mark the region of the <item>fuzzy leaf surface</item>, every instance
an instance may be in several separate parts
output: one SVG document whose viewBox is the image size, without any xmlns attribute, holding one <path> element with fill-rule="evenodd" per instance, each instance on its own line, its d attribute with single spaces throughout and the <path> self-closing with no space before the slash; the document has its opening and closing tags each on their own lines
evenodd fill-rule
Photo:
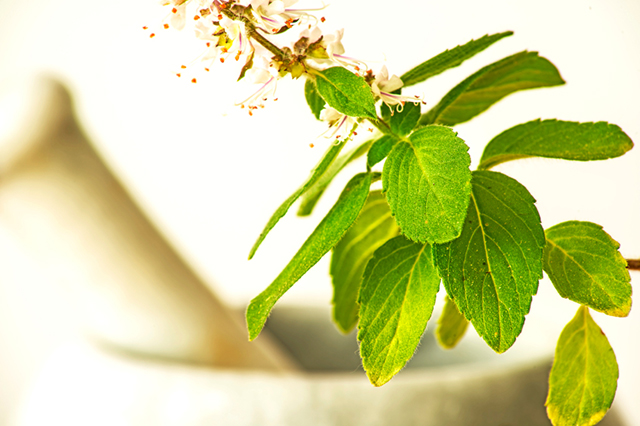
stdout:
<svg viewBox="0 0 640 426">
<path fill-rule="evenodd" d="M 478 39 L 445 51 L 410 70 L 401 76 L 404 88 L 424 81 L 447 70 L 461 65 L 463 62 L 479 53 L 494 43 L 505 37 L 512 35 L 514 32 L 509 31 L 490 35 L 486 35 Z"/>
<path fill-rule="evenodd" d="M 247 258 L 252 259 L 257 250 L 268 234 L 282 217 L 286 214 L 288 210 L 295 201 L 325 175 L 331 165 L 336 159 L 344 146 L 344 142 L 338 144 L 334 144 L 328 149 L 319 163 L 315 167 L 306 181 L 288 198 L 279 206 L 270 218 L 265 227 L 254 244 Z"/>
<path fill-rule="evenodd" d="M 251 301 L 247 309 L 246 316 L 250 340 L 255 339 L 260 333 L 271 310 L 279 298 L 330 250 L 334 247 L 355 221 L 366 201 L 371 183 L 371 173 L 362 173 L 355 176 L 349 181 L 336 203 L 304 243 L 284 269 L 266 289 Z"/>
<path fill-rule="evenodd" d="M 393 136 L 389 135 L 384 135 L 375 141 L 371 147 L 367 154 L 367 166 L 372 167 L 387 157 L 396 142 L 396 140 Z"/>
<path fill-rule="evenodd" d="M 343 114 L 353 117 L 358 117 L 369 118 L 375 120 L 377 117 L 374 98 L 370 88 L 363 78 L 356 75 L 342 67 L 334 67 L 318 72 L 316 80 L 317 91 L 327 104 Z"/>
<path fill-rule="evenodd" d="M 548 415 L 554 426 L 593 426 L 602 419 L 612 404 L 617 387 L 618 367 L 615 355 L 606 336 L 592 318 L 587 307 L 581 306 L 576 315 L 565 327 L 557 343 L 554 361 L 549 380 L 549 393 L 546 403 Z"/>
<path fill-rule="evenodd" d="M 626 262 L 618 250 L 619 244 L 604 231 L 601 226 L 590 222 L 571 221 L 558 224 L 546 230 L 546 244 L 544 252 L 544 269 L 560 295 L 573 301 L 609 315 L 620 317 L 628 316 L 631 307 L 631 293 L 630 276 L 626 266 Z"/>
<path fill-rule="evenodd" d="M 432 125 L 418 129 L 408 137 L 395 144 L 383 167 L 383 189 L 395 218 L 404 235 L 417 242 L 440 243 L 450 241 L 460 235 L 469 200 L 471 174 L 469 170 L 470 160 L 467 145 L 448 127 Z"/>
<path fill-rule="evenodd" d="M 395 110 L 394 114 L 390 116 L 389 121 L 390 126 L 393 133 L 399 136 L 407 136 L 415 128 L 421 115 L 421 107 L 419 103 L 406 102 L 401 111 Z"/>
<path fill-rule="evenodd" d="M 373 140 L 368 140 L 337 158 L 328 168 L 325 173 L 302 194 L 301 201 L 297 213 L 298 216 L 307 216 L 311 214 L 315 206 L 329 185 L 338 174 L 346 166 L 366 153 L 372 145 Z"/>
<path fill-rule="evenodd" d="M 438 320 L 438 325 L 435 333 L 438 341 L 441 346 L 446 349 L 451 349 L 455 347 L 464 335 L 469 323 L 467 319 L 461 314 L 453 301 L 447 296 L 445 298 L 445 305 L 441 314 Z"/>
<path fill-rule="evenodd" d="M 358 337 L 363 366 L 371 383 L 379 387 L 387 382 L 402 369 L 414 353 L 431 315 L 440 283 L 440 279 L 433 263 L 431 246 L 427 244 L 414 243 L 401 235 L 390 240 L 377 250 L 367 265 L 359 298 L 360 306 L 360 320 L 358 324 Z"/>
<path fill-rule="evenodd" d="M 366 203 L 355 223 L 333 249 L 330 270 L 334 290 L 333 303 L 333 318 L 339 329 L 346 334 L 357 324 L 359 307 L 357 300 L 365 268 L 374 251 L 387 241 L 399 234 L 399 229 L 392 216 L 384 195 L 378 190 L 370 193 Z"/>
<path fill-rule="evenodd" d="M 525 315 L 529 312 L 532 296 L 537 293 L 538 282 L 542 275 L 542 257 L 545 239 L 534 199 L 524 187 L 515 180 L 500 173 L 487 171 L 473 171 L 471 200 L 460 238 L 435 247 L 436 262 L 448 294 L 467 319 L 471 321 L 478 333 L 492 349 L 499 353 L 506 351 L 515 341 L 522 329 Z"/>
<path fill-rule="evenodd" d="M 531 52 L 523 51 L 482 68 L 459 84 L 445 95 L 439 103 L 428 112 L 422 115 L 420 125 L 435 124 L 442 124 L 451 126 L 468 121 L 486 110 L 501 99 L 510 94 L 521 90 L 554 86 L 564 84 L 564 82 L 555 66 L 545 58 L 539 57 L 537 52 Z"/>
<path fill-rule="evenodd" d="M 306 100 L 313 114 L 319 121 L 320 115 L 325 106 L 325 101 L 319 94 L 316 88 L 316 83 L 308 78 L 305 83 L 304 91 Z"/>
<path fill-rule="evenodd" d="M 604 122 L 590 123 L 584 123 L 560 121 L 554 119 L 541 121 L 540 119 L 518 125 L 505 131 L 491 140 L 485 148 L 478 169 L 488 169 L 504 162 L 529 157 L 542 157 L 581 161 L 602 160 L 621 156 L 633 147 L 633 142 L 618 126 Z"/>
</svg>

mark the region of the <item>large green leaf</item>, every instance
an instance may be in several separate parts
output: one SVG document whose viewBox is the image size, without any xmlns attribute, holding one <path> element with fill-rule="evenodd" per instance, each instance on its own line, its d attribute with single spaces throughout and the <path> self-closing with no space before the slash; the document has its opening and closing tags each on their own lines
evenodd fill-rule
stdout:
<svg viewBox="0 0 640 426">
<path fill-rule="evenodd" d="M 434 123 L 452 126 L 467 121 L 486 110 L 492 105 L 504 97 L 519 90 L 553 86 L 564 84 L 564 82 L 555 66 L 545 58 L 539 57 L 537 52 L 531 52 L 523 51 L 494 63 L 483 68 L 463 81 L 444 96 L 442 100 L 428 112 L 421 117 L 420 124 L 425 125 Z"/>
<path fill-rule="evenodd" d="M 440 243 L 459 237 L 469 201 L 471 174 L 469 170 L 470 158 L 467 152 L 468 147 L 450 128 L 435 125 L 421 128 L 412 133 L 407 139 L 403 139 L 394 146 L 384 165 L 383 172 L 383 188 L 392 211 L 404 235 L 417 242 Z"/>
<path fill-rule="evenodd" d="M 558 224 L 546 230 L 546 242 L 543 267 L 560 295 L 573 301 L 613 316 L 623 317 L 628 315 L 631 307 L 631 293 L 630 276 L 626 266 L 626 262 L 618 250 L 619 244 L 608 235 L 599 225 L 590 222 L 570 221 Z"/>
<path fill-rule="evenodd" d="M 486 35 L 477 40 L 473 40 L 463 45 L 460 45 L 450 50 L 447 50 L 415 67 L 401 76 L 403 82 L 403 86 L 407 87 L 424 81 L 447 70 L 458 66 L 468 59 L 479 53 L 494 43 L 503 38 L 514 34 L 510 31 L 491 35 Z"/>
<path fill-rule="evenodd" d="M 260 333 L 271 310 L 279 298 L 332 248 L 339 241 L 356 219 L 365 203 L 368 195 L 372 177 L 370 173 L 362 173 L 353 177 L 344 189 L 336 203 L 275 280 L 261 293 L 251 301 L 247 309 L 246 316 L 250 340 L 255 339 Z"/>
<path fill-rule="evenodd" d="M 450 349 L 454 348 L 464 335 L 469 323 L 467 319 L 461 314 L 453 301 L 447 296 L 445 298 L 445 305 L 441 314 L 438 320 L 438 325 L 436 331 L 436 337 L 441 346 L 446 349 Z"/>
<path fill-rule="evenodd" d="M 333 304 L 333 317 L 339 329 L 346 334 L 357 324 L 359 307 L 357 303 L 357 298 L 366 264 L 372 256 L 374 251 L 388 240 L 399 234 L 399 229 L 394 220 L 385 198 L 381 191 L 372 191 L 356 222 L 333 249 L 330 270 L 334 289 Z"/>
<path fill-rule="evenodd" d="M 512 345 L 522 329 L 525 315 L 529 312 L 532 296 L 537 292 L 538 282 L 542 275 L 542 256 L 545 238 L 533 197 L 529 193 L 526 188 L 513 179 L 497 172 L 475 171 L 472 177 L 471 201 L 460 238 L 435 247 L 435 258 L 447 292 L 467 319 L 471 321 L 480 336 L 497 352 L 504 352 Z"/>
<path fill-rule="evenodd" d="M 342 67 L 333 67 L 316 73 L 316 83 L 317 91 L 327 104 L 343 114 L 354 117 L 359 117 L 368 118 L 373 120 L 377 120 L 374 97 L 369 86 L 363 78 L 354 74 L 348 70 Z"/>
<path fill-rule="evenodd" d="M 604 416 L 612 404 L 617 387 L 618 367 L 615 355 L 606 336 L 590 316 L 588 308 L 581 306 L 576 315 L 567 325 L 561 334 L 557 344 L 554 361 L 549 380 L 549 394 L 546 402 L 548 415 L 554 426 L 591 426 L 597 424 Z"/>
<path fill-rule="evenodd" d="M 358 337 L 363 366 L 372 384 L 380 386 L 387 382 L 402 369 L 414 353 L 431 315 L 439 287 L 440 281 L 433 263 L 431 246 L 412 242 L 401 235 L 390 240 L 377 250 L 367 265 L 359 298 L 360 306 L 360 320 L 358 324 Z"/>
<path fill-rule="evenodd" d="M 344 142 L 340 142 L 331 146 L 324 155 L 321 160 L 312 171 L 309 177 L 300 188 L 299 188 L 288 198 L 283 202 L 273 214 L 265 226 L 265 227 L 254 244 L 247 258 L 251 259 L 267 235 L 276 224 L 283 217 L 294 202 L 320 179 L 324 175 L 326 174 L 329 168 L 336 158 L 344 146 Z"/>
<path fill-rule="evenodd" d="M 306 79 L 304 90 L 306 100 L 313 114 L 319 121 L 320 115 L 325 106 L 325 101 L 319 94 L 316 88 L 316 83 L 310 79 Z"/>
<path fill-rule="evenodd" d="M 633 142 L 618 126 L 604 122 L 590 123 L 584 123 L 560 121 L 554 119 L 542 121 L 538 119 L 530 122 L 518 125 L 509 129 L 492 139 L 485 148 L 478 169 L 488 169 L 503 162 L 530 157 L 542 157 L 581 161 L 600 160 L 621 156 L 633 147 Z"/>
<path fill-rule="evenodd" d="M 337 158 L 337 160 L 330 165 L 324 174 L 305 190 L 302 195 L 300 204 L 297 213 L 298 216 L 307 216 L 311 214 L 315 206 L 324 192 L 339 172 L 343 170 L 345 166 L 362 156 L 368 151 L 374 140 L 368 140 Z"/>
</svg>

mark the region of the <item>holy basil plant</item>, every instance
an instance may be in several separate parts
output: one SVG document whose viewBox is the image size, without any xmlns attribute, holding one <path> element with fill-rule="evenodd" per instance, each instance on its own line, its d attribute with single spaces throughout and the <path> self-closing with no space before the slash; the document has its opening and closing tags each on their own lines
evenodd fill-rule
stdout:
<svg viewBox="0 0 640 426">
<path fill-rule="evenodd" d="M 619 245 L 597 224 L 572 219 L 543 230 L 533 195 L 517 180 L 492 168 L 502 163 L 534 156 L 585 162 L 619 157 L 634 147 L 631 139 L 616 125 L 604 122 L 586 123 L 537 118 L 503 131 L 487 143 L 476 170 L 471 170 L 467 144 L 453 128 L 474 118 L 505 97 L 521 90 L 559 86 L 565 83 L 555 66 L 536 52 L 521 51 L 484 67 L 467 77 L 427 110 L 425 100 L 402 91 L 459 65 L 513 32 L 505 32 L 485 36 L 445 51 L 398 76 L 389 76 L 385 66 L 376 74 L 362 62 L 344 55 L 341 31 L 323 35 L 319 19 L 289 6 L 297 1 L 266 0 L 166 0 L 166 5 L 172 6 L 171 26 L 181 28 L 192 9 L 198 37 L 206 44 L 204 58 L 223 62 L 231 57 L 243 64 L 239 77 L 259 84 L 259 90 L 241 104 L 251 114 L 274 94 L 276 81 L 287 75 L 305 80 L 304 95 L 314 118 L 328 122 L 332 143 L 304 183 L 274 212 L 249 253 L 251 259 L 271 230 L 298 200 L 300 216 L 310 215 L 332 180 L 352 162 L 364 156 L 362 170 L 350 179 L 332 208 L 273 282 L 248 304 L 246 316 L 250 340 L 257 338 L 277 300 L 326 254 L 331 251 L 330 273 L 333 285 L 333 318 L 338 329 L 346 333 L 357 327 L 363 366 L 373 386 L 382 386 L 404 367 L 416 350 L 433 311 L 438 294 L 444 286 L 445 303 L 434 333 L 443 348 L 454 348 L 470 325 L 496 353 L 508 351 L 520 334 L 544 270 L 561 296 L 578 304 L 577 313 L 559 337 L 554 364 L 550 374 L 547 410 L 553 425 L 593 425 L 603 417 L 612 404 L 619 370 L 609 341 L 590 315 L 590 310 L 621 317 L 629 315 L 632 294 L 627 263 L 618 251 Z M 375 131 L 372 138 L 348 149 L 360 125 Z M 277 42 L 277 38 L 301 28 L 292 45 Z"/>
<path fill-rule="evenodd" d="M 544 230 L 532 196 L 518 180 L 491 169 L 501 163 L 533 156 L 579 161 L 602 160 L 621 156 L 633 147 L 632 141 L 618 126 L 604 122 L 588 123 L 536 119 L 506 130 L 487 143 L 477 170 L 471 171 L 467 145 L 451 127 L 472 119 L 509 94 L 522 90 L 563 85 L 564 81 L 553 64 L 536 53 L 524 51 L 484 67 L 450 90 L 433 108 L 423 112 L 421 103 L 404 100 L 399 107 L 377 104 L 367 79 L 339 66 L 308 74 L 304 94 L 316 119 L 328 107 L 359 121 L 368 120 L 381 134 L 341 155 L 347 137 L 332 144 L 308 179 L 273 215 L 250 253 L 253 257 L 262 240 L 299 197 L 303 200 L 299 215 L 308 215 L 329 183 L 346 164 L 366 153 L 366 169 L 352 178 L 331 210 L 272 284 L 248 305 L 247 318 L 250 340 L 258 337 L 276 300 L 330 250 L 333 287 L 333 316 L 338 329 L 345 333 L 357 326 L 363 367 L 373 386 L 382 386 L 401 370 L 414 354 L 429 320 L 442 282 L 447 300 L 435 333 L 443 348 L 454 348 L 470 323 L 490 347 L 498 353 L 508 350 L 519 336 L 544 270 L 561 296 L 579 304 L 578 313 L 561 334 L 551 375 L 547 410 L 554 425 L 594 425 L 605 415 L 613 400 L 617 384 L 618 370 L 614 353 L 606 337 L 589 314 L 589 308 L 614 316 L 627 316 L 631 306 L 630 277 L 617 243 L 596 223 L 568 221 Z M 406 72 L 401 78 L 405 88 L 456 66 L 511 33 L 507 32 L 486 36 L 444 52 Z M 372 182 L 382 179 L 382 191 L 369 189 Z"/>
</svg>

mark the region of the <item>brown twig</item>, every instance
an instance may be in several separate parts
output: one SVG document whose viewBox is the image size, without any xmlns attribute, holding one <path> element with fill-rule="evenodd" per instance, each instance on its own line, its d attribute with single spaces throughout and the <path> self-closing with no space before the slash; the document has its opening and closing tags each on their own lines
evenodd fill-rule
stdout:
<svg viewBox="0 0 640 426">
<path fill-rule="evenodd" d="M 627 269 L 634 270 L 640 270 L 640 259 L 626 259 L 627 263 Z"/>
</svg>

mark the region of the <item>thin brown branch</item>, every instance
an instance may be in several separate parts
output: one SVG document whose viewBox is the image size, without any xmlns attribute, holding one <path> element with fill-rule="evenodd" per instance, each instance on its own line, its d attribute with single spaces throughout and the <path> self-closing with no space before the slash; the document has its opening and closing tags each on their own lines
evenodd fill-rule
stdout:
<svg viewBox="0 0 640 426">
<path fill-rule="evenodd" d="M 627 263 L 627 269 L 634 270 L 640 270 L 640 259 L 626 259 Z"/>
</svg>

